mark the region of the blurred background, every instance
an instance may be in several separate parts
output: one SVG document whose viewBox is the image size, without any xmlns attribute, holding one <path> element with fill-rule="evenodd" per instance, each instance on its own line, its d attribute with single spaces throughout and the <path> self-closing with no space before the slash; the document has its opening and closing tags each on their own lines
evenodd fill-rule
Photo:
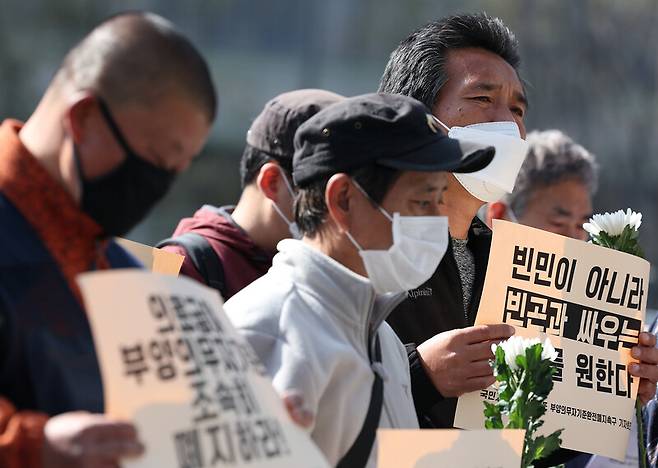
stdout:
<svg viewBox="0 0 658 468">
<path fill-rule="evenodd" d="M 527 83 L 530 106 L 526 121 L 528 130 L 559 128 L 597 155 L 602 168 L 600 188 L 595 200 L 595 212 L 631 207 L 643 213 L 642 242 L 650 261 L 658 262 L 658 207 L 657 201 L 658 151 L 658 3 L 654 0 L 617 1 L 613 0 L 291 0 L 262 1 L 244 0 L 144 0 L 140 1 L 40 0 L 0 0 L 0 117 L 28 118 L 65 53 L 94 25 L 108 15 L 127 9 L 148 9 L 171 19 L 199 46 L 211 64 L 220 97 L 220 111 L 209 144 L 190 170 L 179 179 L 170 195 L 127 237 L 150 245 L 171 234 L 179 219 L 192 214 L 202 203 L 233 204 L 239 195 L 238 163 L 248 127 L 268 99 L 284 91 L 307 87 L 325 88 L 348 96 L 375 91 L 391 50 L 413 30 L 435 18 L 454 13 L 483 11 L 501 17 L 517 36 L 521 44 L 522 74 Z M 658 307 L 658 286 L 653 275 L 649 306 Z"/>
</svg>

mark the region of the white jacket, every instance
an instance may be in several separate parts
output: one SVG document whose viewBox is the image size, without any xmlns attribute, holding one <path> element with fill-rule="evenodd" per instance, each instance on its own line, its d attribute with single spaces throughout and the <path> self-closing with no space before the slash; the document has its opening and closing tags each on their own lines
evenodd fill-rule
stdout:
<svg viewBox="0 0 658 468">
<path fill-rule="evenodd" d="M 407 355 L 403 345 L 384 320 L 404 295 L 377 296 L 368 279 L 356 274 L 339 263 L 301 241 L 284 239 L 278 246 L 279 250 L 268 273 L 232 297 L 225 305 L 225 310 L 232 322 L 254 348 L 273 380 L 274 387 L 281 393 L 288 391 L 300 391 L 306 405 L 315 415 L 311 436 L 331 464 L 335 465 L 350 448 L 361 430 L 369 406 L 374 375 L 370 365 L 367 349 L 369 331 L 376 329 L 380 339 L 384 372 L 384 402 L 379 428 L 419 428 L 412 398 Z M 376 468 L 376 444 L 371 453 L 367 468 Z"/>
</svg>

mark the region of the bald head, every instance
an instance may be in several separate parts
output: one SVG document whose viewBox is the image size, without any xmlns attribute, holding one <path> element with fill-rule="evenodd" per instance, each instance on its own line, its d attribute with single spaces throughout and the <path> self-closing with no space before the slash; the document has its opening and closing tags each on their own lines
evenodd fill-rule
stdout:
<svg viewBox="0 0 658 468">
<path fill-rule="evenodd" d="M 125 103 L 150 105 L 167 95 L 174 95 L 187 99 L 204 112 L 210 123 L 214 120 L 217 103 L 216 95 L 207 64 L 193 45 L 169 21 L 152 13 L 132 12 L 111 17 L 99 25 L 68 53 L 55 77 L 52 86 L 58 89 L 88 91 L 101 96 L 115 106 L 120 106 Z"/>
</svg>

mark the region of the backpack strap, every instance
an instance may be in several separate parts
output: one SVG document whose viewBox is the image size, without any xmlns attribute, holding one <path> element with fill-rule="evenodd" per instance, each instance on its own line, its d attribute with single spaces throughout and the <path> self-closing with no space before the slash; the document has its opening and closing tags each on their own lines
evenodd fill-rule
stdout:
<svg viewBox="0 0 658 468">
<path fill-rule="evenodd" d="M 377 429 L 379 425 L 383 404 L 383 379 L 376 370 L 372 387 L 370 403 L 367 412 L 366 417 L 361 430 L 355 441 L 348 451 L 337 464 L 335 468 L 354 468 L 366 466 L 375 441 Z M 377 332 L 374 338 L 374 356 L 369 355 L 371 364 L 376 364 L 381 365 L 381 351 L 379 337 Z"/>
<path fill-rule="evenodd" d="M 205 281 L 207 285 L 219 291 L 223 298 L 226 297 L 226 286 L 223 266 L 221 260 L 206 238 L 199 234 L 192 232 L 188 232 L 178 236 L 166 239 L 157 244 L 157 249 L 169 245 L 175 245 L 183 248 L 186 252 L 196 269 Z"/>
</svg>

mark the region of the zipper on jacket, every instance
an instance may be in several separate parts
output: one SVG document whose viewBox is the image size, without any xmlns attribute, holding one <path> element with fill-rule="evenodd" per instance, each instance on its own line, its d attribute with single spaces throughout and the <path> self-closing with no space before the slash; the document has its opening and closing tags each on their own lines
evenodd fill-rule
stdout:
<svg viewBox="0 0 658 468">
<path fill-rule="evenodd" d="M 390 313 L 403 301 L 406 296 L 405 294 L 401 294 L 386 303 L 381 315 L 376 322 L 370 323 L 374 310 L 376 299 L 376 294 L 372 295 L 369 311 L 367 317 L 366 348 L 368 351 L 369 362 L 371 357 L 375 355 L 374 345 L 375 341 L 374 336 L 379 333 L 379 329 Z M 386 398 L 387 382 L 383 381 L 383 410 L 390 424 L 391 428 L 400 428 L 400 425 L 396 417 L 394 417 Z M 381 365 L 384 366 L 384 351 L 382 347 L 382 352 Z M 381 416 L 379 423 L 381 425 Z M 371 335 L 373 338 L 371 341 Z"/>
<path fill-rule="evenodd" d="M 390 314 L 399 304 L 403 302 L 406 297 L 406 293 L 401 293 L 398 295 L 390 298 L 383 309 L 381 315 L 376 322 L 370 323 L 375 303 L 376 294 L 371 301 L 370 310 L 368 314 L 368 320 L 367 324 L 368 330 L 366 339 L 368 340 L 370 335 L 377 331 Z M 371 354 L 374 354 L 374 342 L 373 342 L 370 349 Z"/>
</svg>

